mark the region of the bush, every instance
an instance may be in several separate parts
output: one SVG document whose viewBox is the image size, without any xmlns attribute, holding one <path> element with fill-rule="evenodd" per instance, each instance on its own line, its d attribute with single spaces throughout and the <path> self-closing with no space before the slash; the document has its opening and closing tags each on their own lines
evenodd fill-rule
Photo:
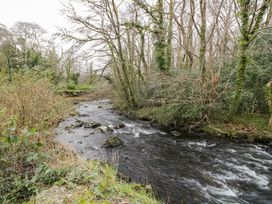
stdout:
<svg viewBox="0 0 272 204">
<path fill-rule="evenodd" d="M 181 73 L 176 73 L 172 75 L 159 74 L 154 77 L 149 83 L 147 92 L 148 98 L 142 97 L 145 100 L 142 105 L 141 109 L 147 110 L 146 107 L 158 107 L 156 108 L 150 108 L 150 116 L 146 116 L 161 123 L 166 124 L 184 125 L 193 123 L 201 121 L 205 116 L 208 110 L 210 101 L 206 100 L 207 97 L 206 88 L 201 86 L 201 81 L 195 74 L 185 71 Z M 137 113 L 141 113 L 143 111 L 137 110 Z"/>
<path fill-rule="evenodd" d="M 59 121 L 69 110 L 69 106 L 62 97 L 56 96 L 48 79 L 42 78 L 38 75 L 26 73 L 15 75 L 11 84 L 1 75 L 0 96 L 0 153 L 0 203 L 14 203 L 26 201 L 33 195 L 39 192 L 41 189 L 58 181 L 63 177 L 65 172 L 61 169 L 53 169 L 48 165 L 48 161 L 58 155 L 52 152 L 52 146 L 57 146 L 48 140 L 49 134 L 43 133 L 43 131 L 48 131 L 48 127 L 54 127 Z"/>
<path fill-rule="evenodd" d="M 28 200 L 46 188 L 56 185 L 70 185 L 84 182 L 84 178 L 78 178 L 81 180 L 71 180 L 69 175 L 73 172 L 75 163 L 72 163 L 68 153 L 67 155 L 64 149 L 59 146 L 55 143 L 37 136 L 38 132 L 32 130 L 16 136 L 2 136 L 2 140 L 0 144 L 0 163 L 1 161 L 0 170 L 0 203 L 20 203 Z M 58 162 L 61 158 L 70 161 L 73 165 L 53 165 L 53 161 Z M 81 169 L 79 174 L 83 176 L 83 172 Z"/>
<path fill-rule="evenodd" d="M 10 83 L 4 82 L 0 87 L 0 108 L 1 106 L 0 115 L 0 132 L 10 125 L 6 121 L 14 121 L 17 128 L 25 127 L 29 127 L 38 128 L 38 129 L 56 125 L 63 115 L 70 108 L 67 108 L 67 104 L 64 99 L 59 96 L 55 95 L 53 88 L 49 80 L 32 75 L 27 74 L 21 75 L 15 75 L 14 82 Z"/>
<path fill-rule="evenodd" d="M 208 104 L 205 104 L 205 93 L 202 88 L 199 80 L 192 75 L 185 75 L 183 79 L 175 78 L 165 79 L 161 92 L 162 106 L 163 104 L 165 114 L 164 115 L 165 119 L 165 123 L 173 123 L 179 125 L 179 124 L 190 123 L 196 122 L 200 120 L 204 117 L 206 110 Z"/>
</svg>

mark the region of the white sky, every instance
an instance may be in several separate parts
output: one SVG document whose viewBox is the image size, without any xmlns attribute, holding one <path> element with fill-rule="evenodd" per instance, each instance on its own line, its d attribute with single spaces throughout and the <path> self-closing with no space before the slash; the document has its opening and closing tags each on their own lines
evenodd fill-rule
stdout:
<svg viewBox="0 0 272 204">
<path fill-rule="evenodd" d="M 64 18 L 60 13 L 60 11 L 62 8 L 61 2 L 66 2 L 69 0 L 10 0 L 0 0 L 0 22 L 10 28 L 14 23 L 18 21 L 33 22 L 38 24 L 48 31 L 48 32 L 52 34 L 56 32 L 57 30 L 56 26 L 62 27 L 65 26 L 66 22 Z"/>
</svg>

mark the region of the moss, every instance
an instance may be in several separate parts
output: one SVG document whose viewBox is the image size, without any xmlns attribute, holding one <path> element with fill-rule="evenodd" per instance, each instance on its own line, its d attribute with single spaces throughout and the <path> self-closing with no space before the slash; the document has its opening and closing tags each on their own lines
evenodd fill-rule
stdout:
<svg viewBox="0 0 272 204">
<path fill-rule="evenodd" d="M 211 120 L 209 124 L 207 124 L 200 129 L 213 135 L 221 136 L 225 136 L 233 138 L 244 139 L 249 141 L 268 142 L 272 141 L 272 130 L 268 125 L 267 120 L 268 122 L 269 117 L 268 115 L 246 114 L 242 114 L 238 115 L 234 115 L 231 119 L 232 120 L 221 120 L 215 119 Z"/>
<path fill-rule="evenodd" d="M 111 148 L 120 146 L 124 144 L 124 143 L 119 137 L 115 136 L 114 137 L 110 137 L 110 138 L 106 140 L 102 147 L 107 148 Z"/>
<path fill-rule="evenodd" d="M 52 200 L 55 203 L 101 203 L 147 203 L 145 204 L 160 203 L 155 200 L 152 194 L 148 192 L 148 187 L 141 186 L 137 184 L 129 184 L 116 178 L 117 173 L 115 169 L 108 165 L 100 162 L 94 161 L 89 162 L 84 162 L 84 164 L 77 168 L 71 171 L 65 178 L 65 185 L 62 184 L 62 186 L 56 185 L 39 193 L 37 196 L 33 197 L 29 203 L 50 203 Z"/>
<path fill-rule="evenodd" d="M 73 97 L 82 95 L 90 92 L 94 90 L 95 88 L 95 86 L 94 85 L 84 84 L 77 84 L 79 85 L 73 84 L 67 84 L 69 85 L 64 84 L 60 84 L 57 88 L 57 93 L 62 94 Z"/>
</svg>

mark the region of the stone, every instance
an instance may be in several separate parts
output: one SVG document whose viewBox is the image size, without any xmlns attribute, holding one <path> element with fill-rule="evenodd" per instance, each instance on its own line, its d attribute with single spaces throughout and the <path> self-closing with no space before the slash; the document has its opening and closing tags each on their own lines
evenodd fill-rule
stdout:
<svg viewBox="0 0 272 204">
<path fill-rule="evenodd" d="M 99 130 L 103 133 L 113 132 L 113 129 L 110 128 L 106 126 L 101 126 L 100 125 Z"/>
<path fill-rule="evenodd" d="M 117 124 L 114 128 L 115 129 L 121 129 L 125 127 L 125 124 L 121 123 Z"/>
<path fill-rule="evenodd" d="M 71 126 L 74 128 L 78 128 L 83 127 L 84 123 L 83 121 L 79 120 L 77 120 L 75 124 Z"/>
<path fill-rule="evenodd" d="M 89 117 L 91 115 L 85 114 L 80 114 L 79 117 Z"/>
<path fill-rule="evenodd" d="M 87 122 L 83 124 L 83 127 L 86 128 L 91 128 L 95 129 L 101 126 L 101 124 L 96 122 L 91 122 L 89 123 Z"/>
<path fill-rule="evenodd" d="M 180 137 L 181 135 L 181 133 L 177 131 L 172 131 L 171 134 L 175 137 Z"/>
<path fill-rule="evenodd" d="M 124 144 L 124 143 L 119 137 L 115 136 L 111 137 L 105 141 L 105 142 L 102 146 L 102 148 L 112 148 L 120 146 Z"/>
</svg>

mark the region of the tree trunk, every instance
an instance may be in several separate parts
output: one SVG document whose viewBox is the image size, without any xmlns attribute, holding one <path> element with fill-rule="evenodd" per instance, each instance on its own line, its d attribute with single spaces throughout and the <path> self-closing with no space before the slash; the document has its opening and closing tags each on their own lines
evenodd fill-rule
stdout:
<svg viewBox="0 0 272 204">
<path fill-rule="evenodd" d="M 256 13 L 257 14 L 250 18 L 251 9 L 250 4 L 251 6 L 251 0 L 239 0 L 238 3 L 240 7 L 240 10 L 239 17 L 241 21 L 241 35 L 239 41 L 239 48 L 240 52 L 239 55 L 239 59 L 237 69 L 236 90 L 235 94 L 233 111 L 235 114 L 238 110 L 241 102 L 241 97 L 245 82 L 246 77 L 245 74 L 247 64 L 248 60 L 247 51 L 249 47 L 250 43 L 256 36 L 261 25 L 260 25 L 262 21 L 266 11 L 268 8 L 268 4 L 270 0 L 264 0 L 260 8 L 255 7 L 254 13 Z"/>
<path fill-rule="evenodd" d="M 169 11 L 169 17 L 168 34 L 167 42 L 166 53 L 166 70 L 167 70 L 171 69 L 173 60 L 172 59 L 172 45 L 173 31 L 173 27 L 174 11 L 174 0 L 170 0 Z"/>
<path fill-rule="evenodd" d="M 159 70 L 164 71 L 166 71 L 166 64 L 165 53 L 166 49 L 165 42 L 165 38 L 164 19 L 164 5 L 163 0 L 158 0 L 157 2 L 157 6 L 156 11 L 157 9 L 156 15 L 157 13 L 157 19 L 155 22 L 156 26 L 155 35 L 156 39 L 155 46 L 155 60 L 156 66 Z"/>
<path fill-rule="evenodd" d="M 236 88 L 234 102 L 234 112 L 237 112 L 241 101 L 241 96 L 245 81 L 245 72 L 247 64 L 248 59 L 247 55 L 247 51 L 249 44 L 250 39 L 249 36 L 249 10 L 250 0 L 241 0 L 240 3 L 241 9 L 240 13 L 241 23 L 241 36 L 239 40 L 239 56 L 237 70 Z"/>
<path fill-rule="evenodd" d="M 201 72 L 202 82 L 205 82 L 206 80 L 206 44 L 206 29 L 207 25 L 206 20 L 206 0 L 200 0 L 201 19 L 200 36 L 200 47 L 199 60 L 199 64 Z"/>
</svg>

